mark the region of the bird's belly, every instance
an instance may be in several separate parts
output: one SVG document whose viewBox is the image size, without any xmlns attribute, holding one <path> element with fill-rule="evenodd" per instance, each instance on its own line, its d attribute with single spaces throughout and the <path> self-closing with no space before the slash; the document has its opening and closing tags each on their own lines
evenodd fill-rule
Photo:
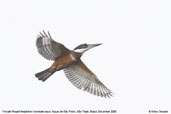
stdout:
<svg viewBox="0 0 171 114">
<path fill-rule="evenodd" d="M 61 57 L 56 60 L 55 61 L 52 65 L 49 70 L 50 72 L 56 70 L 60 70 L 67 67 L 68 66 L 75 61 L 75 59 L 72 54 L 67 54 L 69 55 L 63 56 Z"/>
</svg>

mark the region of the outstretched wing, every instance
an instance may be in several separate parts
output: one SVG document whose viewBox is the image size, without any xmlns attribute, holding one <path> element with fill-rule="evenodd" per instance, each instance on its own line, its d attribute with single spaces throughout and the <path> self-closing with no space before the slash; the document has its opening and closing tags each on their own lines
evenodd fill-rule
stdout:
<svg viewBox="0 0 171 114">
<path fill-rule="evenodd" d="M 93 71 L 92 73 L 80 59 L 79 61 L 72 64 L 68 67 L 64 69 L 64 72 L 66 76 L 73 85 L 80 89 L 84 89 L 83 90 L 98 96 L 105 97 L 110 97 L 112 96 L 112 92 L 97 78 L 95 74 L 93 74 Z"/>
<path fill-rule="evenodd" d="M 48 33 L 47 35 L 43 30 L 43 33 L 40 32 L 40 33 L 37 38 L 36 45 L 39 53 L 44 57 L 49 60 L 54 60 L 56 59 L 64 54 L 65 54 L 66 51 L 69 51 L 65 46 L 53 40 L 49 32 Z"/>
</svg>

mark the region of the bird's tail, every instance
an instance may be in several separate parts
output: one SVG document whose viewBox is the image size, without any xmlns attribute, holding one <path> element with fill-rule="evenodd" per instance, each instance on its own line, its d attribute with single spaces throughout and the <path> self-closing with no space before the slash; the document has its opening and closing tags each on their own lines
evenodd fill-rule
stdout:
<svg viewBox="0 0 171 114">
<path fill-rule="evenodd" d="M 49 72 L 49 68 L 45 70 L 35 74 L 36 77 L 40 80 L 44 82 L 45 81 L 54 73 L 55 73 L 55 71 L 51 72 Z"/>
</svg>

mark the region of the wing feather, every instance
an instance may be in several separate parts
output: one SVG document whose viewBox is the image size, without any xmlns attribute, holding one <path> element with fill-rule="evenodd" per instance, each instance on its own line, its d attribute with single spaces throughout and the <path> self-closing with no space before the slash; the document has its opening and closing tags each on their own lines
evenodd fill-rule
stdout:
<svg viewBox="0 0 171 114">
<path fill-rule="evenodd" d="M 64 69 L 64 72 L 66 76 L 71 83 L 78 88 L 84 90 L 82 91 L 86 91 L 92 94 L 103 97 L 110 97 L 112 96 L 112 92 L 91 72 L 81 60 L 79 60 L 79 61 L 73 64 L 72 64 L 68 67 Z"/>
<path fill-rule="evenodd" d="M 39 54 L 43 56 L 45 58 L 49 60 L 54 60 L 63 55 L 65 53 L 63 52 L 69 51 L 65 46 L 53 40 L 49 32 L 47 34 L 44 30 L 41 34 L 41 31 L 37 38 L 36 44 Z"/>
</svg>

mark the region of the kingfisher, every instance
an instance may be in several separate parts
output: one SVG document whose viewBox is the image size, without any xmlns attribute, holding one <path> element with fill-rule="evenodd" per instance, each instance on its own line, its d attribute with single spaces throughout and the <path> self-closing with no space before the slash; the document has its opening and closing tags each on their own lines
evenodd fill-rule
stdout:
<svg viewBox="0 0 171 114">
<path fill-rule="evenodd" d="M 48 68 L 45 70 L 35 74 L 36 77 L 40 80 L 44 82 L 45 81 L 53 74 L 57 71 L 63 70 L 68 80 L 76 87 L 81 90 L 86 91 L 97 96 L 99 96 L 107 98 L 107 97 L 110 98 L 111 97 L 113 93 L 104 85 L 92 71 L 82 62 L 81 57 L 85 52 L 97 46 L 101 45 L 101 43 L 97 44 L 86 44 L 86 43 L 79 45 L 72 50 L 71 50 L 67 48 L 62 44 L 53 40 L 48 30 L 48 32 L 43 31 L 37 36 L 36 45 L 38 51 L 40 55 L 49 60 L 50 60 L 54 61 L 52 65 Z"/>
</svg>

